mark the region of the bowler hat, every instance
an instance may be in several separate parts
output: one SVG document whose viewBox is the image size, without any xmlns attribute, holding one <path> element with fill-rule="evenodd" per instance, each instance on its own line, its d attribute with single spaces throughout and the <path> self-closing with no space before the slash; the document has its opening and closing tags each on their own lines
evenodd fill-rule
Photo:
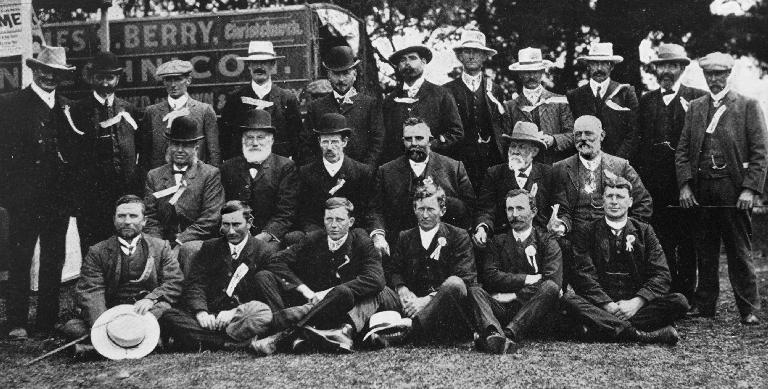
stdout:
<svg viewBox="0 0 768 389">
<path fill-rule="evenodd" d="M 433 55 L 431 50 L 425 46 L 421 45 L 413 45 L 400 50 L 394 52 L 389 58 L 390 63 L 396 65 L 399 61 L 402 56 L 406 54 L 415 52 L 421 56 L 428 64 L 432 59 Z"/>
<path fill-rule="evenodd" d="M 595 43 L 591 45 L 589 51 L 588 55 L 581 56 L 577 58 L 577 61 L 604 61 L 618 63 L 623 62 L 623 57 L 618 55 L 614 55 L 613 50 L 613 44 L 606 42 L 601 42 L 599 43 Z"/>
<path fill-rule="evenodd" d="M 170 129 L 165 132 L 164 136 L 171 141 L 180 142 L 192 142 L 200 140 L 204 137 L 200 130 L 196 121 L 187 116 L 180 116 L 173 119 Z"/>
<path fill-rule="evenodd" d="M 357 66 L 360 62 L 355 56 L 351 47 L 349 46 L 343 45 L 333 47 L 328 51 L 322 64 L 327 69 L 333 71 L 343 71 Z"/>
<path fill-rule="evenodd" d="M 342 114 L 330 112 L 332 113 L 327 113 L 321 116 L 318 127 L 313 130 L 318 136 L 323 135 L 340 134 L 343 136 L 350 136 L 352 131 L 347 125 L 347 120 Z"/>
<path fill-rule="evenodd" d="M 668 62 L 680 62 L 687 66 L 690 62 L 690 60 L 686 55 L 685 49 L 681 46 L 676 44 L 672 44 L 664 43 L 659 46 L 657 53 L 657 58 L 650 61 L 649 63 L 654 64 Z"/>
<path fill-rule="evenodd" d="M 522 121 L 518 121 L 515 125 L 511 134 L 503 133 L 501 138 L 511 141 L 526 141 L 534 144 L 542 149 L 546 149 L 546 145 L 540 138 L 542 133 L 539 130 L 538 126 L 534 123 Z"/>
<path fill-rule="evenodd" d="M 118 59 L 116 55 L 110 52 L 100 52 L 95 55 L 93 62 L 91 70 L 93 74 L 119 74 L 123 72 L 123 67 L 120 67 Z"/>
<path fill-rule="evenodd" d="M 67 64 L 66 61 L 66 53 L 65 48 L 61 47 L 43 46 L 41 50 L 38 54 L 36 58 L 26 58 L 26 64 L 31 68 L 46 68 L 55 72 L 64 73 L 68 74 L 76 69 L 75 67 Z"/>
<path fill-rule="evenodd" d="M 91 342 L 98 353 L 107 358 L 114 360 L 142 358 L 152 352 L 158 344 L 160 333 L 159 325 L 155 316 L 148 312 L 142 315 L 137 314 L 133 305 L 123 304 L 111 308 L 98 317 L 91 329 Z"/>
<path fill-rule="evenodd" d="M 258 109 L 252 109 L 247 111 L 238 127 L 239 131 L 256 130 L 261 130 L 273 133 L 275 132 L 275 128 L 272 124 L 271 115 L 268 111 L 256 108 Z"/>
<path fill-rule="evenodd" d="M 249 44 L 248 55 L 245 57 L 237 57 L 238 60 L 243 61 L 268 61 L 275 60 L 281 58 L 286 58 L 283 56 L 277 56 L 272 42 L 270 41 L 250 41 Z"/>
</svg>

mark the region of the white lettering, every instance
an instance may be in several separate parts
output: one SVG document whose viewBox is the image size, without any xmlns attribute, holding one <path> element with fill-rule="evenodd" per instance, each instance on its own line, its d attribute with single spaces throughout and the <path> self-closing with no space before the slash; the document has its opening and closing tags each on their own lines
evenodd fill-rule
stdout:
<svg viewBox="0 0 768 389">
<path fill-rule="evenodd" d="M 162 45 L 165 46 L 172 45 L 176 45 L 176 39 L 177 29 L 175 25 L 171 24 L 162 25 L 161 31 L 162 41 Z"/>
<path fill-rule="evenodd" d="M 124 26 L 124 42 L 123 46 L 127 49 L 135 48 L 140 45 L 139 30 L 138 26 L 129 24 Z"/>
</svg>

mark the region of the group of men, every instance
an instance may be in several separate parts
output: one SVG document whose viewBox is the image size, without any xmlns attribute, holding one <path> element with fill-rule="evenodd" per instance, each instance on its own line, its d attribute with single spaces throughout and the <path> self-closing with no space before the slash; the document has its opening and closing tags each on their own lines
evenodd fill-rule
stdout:
<svg viewBox="0 0 768 389">
<path fill-rule="evenodd" d="M 579 61 L 585 63 L 590 80 L 565 96 L 545 90 L 541 81 L 549 65 L 538 48 L 523 48 L 509 69 L 519 75 L 521 92 L 506 102 L 499 86 L 483 72 L 483 63 L 495 54 L 479 31 L 466 31 L 454 51 L 465 68 L 458 78 L 441 87 L 425 80 L 423 72 L 433 53 L 425 46 L 410 46 L 389 56 L 401 82 L 382 101 L 354 89 L 359 61 L 349 46 L 333 47 L 322 58 L 333 92 L 310 102 L 303 123 L 297 98 L 270 80 L 279 59 L 271 42 L 253 41 L 243 61 L 253 81 L 228 97 L 219 122 L 212 107 L 189 97 L 192 64 L 174 59 L 157 68 L 169 96 L 142 112 L 114 95 L 123 70 L 113 53 L 98 53 L 89 71 L 94 93 L 73 103 L 55 91 L 70 71 L 63 48 L 47 47 L 27 63 L 34 75 L 31 86 L 0 100 L 0 178 L 0 204 L 10 212 L 11 266 L 7 304 L 9 337 L 26 339 L 30 261 L 37 237 L 40 242 L 40 288 L 36 330 L 49 334 L 57 323 L 59 285 L 68 217 L 76 216 L 85 255 L 76 292 L 82 315 L 56 328 L 75 338 L 87 333 L 111 307 L 132 303 L 135 314 L 158 318 L 162 342 L 181 350 L 246 348 L 264 356 L 280 350 L 350 352 L 361 342 L 376 348 L 408 340 L 418 342 L 474 336 L 477 349 L 502 355 L 517 348 L 525 337 L 543 333 L 617 341 L 675 344 L 679 338 L 673 323 L 686 315 L 710 317 L 716 315 L 720 242 L 725 244 L 730 276 L 743 325 L 758 324 L 759 297 L 751 250 L 751 207 L 764 186 L 767 168 L 765 119 L 757 102 L 730 90 L 727 79 L 735 61 L 728 54 L 712 53 L 699 60 L 710 91 L 682 86 L 679 78 L 690 61 L 679 44 L 662 44 L 652 65 L 661 88 L 638 97 L 633 87 L 610 79 L 613 66 L 623 60 L 608 43 L 595 43 Z M 119 347 L 133 331 L 105 324 L 108 340 Z"/>
</svg>

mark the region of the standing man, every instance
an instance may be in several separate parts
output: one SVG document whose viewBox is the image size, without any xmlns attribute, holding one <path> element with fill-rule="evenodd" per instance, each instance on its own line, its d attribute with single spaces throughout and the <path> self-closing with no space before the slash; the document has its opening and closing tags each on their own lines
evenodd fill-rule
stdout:
<svg viewBox="0 0 768 389">
<path fill-rule="evenodd" d="M 752 257 L 751 238 L 752 229 L 750 215 L 755 196 L 760 194 L 764 187 L 768 167 L 765 118 L 758 102 L 730 90 L 728 81 L 734 62 L 730 55 L 718 52 L 707 55 L 699 61 L 711 93 L 692 102 L 688 111 L 676 153 L 677 178 L 680 189 L 680 204 L 685 208 L 713 206 L 699 211 L 700 230 L 697 248 L 699 277 L 693 304 L 692 315 L 712 317 L 716 314 L 716 304 L 719 293 L 719 257 L 721 242 L 725 245 L 728 262 L 729 274 L 742 324 L 753 325 L 760 324 L 756 314 L 760 307 L 760 300 Z"/>
<path fill-rule="evenodd" d="M 541 132 L 541 139 L 545 146 L 536 157 L 535 161 L 550 165 L 573 154 L 574 150 L 574 144 L 572 131 L 574 119 L 565 96 L 553 93 L 542 86 L 542 78 L 547 68 L 551 66 L 551 62 L 543 59 L 541 49 L 528 47 L 518 51 L 518 62 L 509 66 L 509 70 L 517 74 L 523 92 L 515 98 L 505 102 L 505 109 L 509 115 L 513 129 L 517 122 L 524 121 L 536 124 Z"/>
<path fill-rule="evenodd" d="M 76 214 L 81 245 L 83 253 L 87 253 L 89 247 L 108 238 L 113 228 L 108 215 L 114 213 L 115 201 L 126 194 L 142 195 L 142 175 L 137 166 L 137 157 L 139 153 L 137 131 L 142 115 L 134 105 L 114 95 L 123 71 L 116 56 L 109 52 L 99 52 L 94 59 L 90 71 L 92 94 L 77 102 L 72 110 L 73 121 L 78 130 L 82 132 L 79 154 L 81 159 L 76 164 L 82 173 L 76 177 L 79 191 L 76 199 L 78 203 Z"/>
<path fill-rule="evenodd" d="M 458 59 L 463 65 L 461 76 L 444 85 L 454 98 L 461 118 L 464 136 L 451 150 L 451 155 L 464 162 L 471 182 L 476 190 L 481 186 L 486 171 L 489 167 L 504 161 L 504 153 L 501 136 L 507 130 L 503 104 L 503 91 L 492 79 L 483 75 L 483 63 L 498 52 L 487 47 L 485 35 L 478 31 L 464 31 L 458 46 L 453 49 Z"/>
<path fill-rule="evenodd" d="M 159 66 L 155 74 L 157 78 L 162 80 L 168 94 L 167 98 L 160 102 L 146 108 L 146 113 L 142 127 L 144 132 L 143 151 L 141 166 L 147 171 L 164 165 L 168 141 L 165 137 L 165 133 L 170 126 L 173 118 L 182 113 L 188 115 L 202 131 L 203 136 L 198 157 L 202 161 L 213 166 L 219 166 L 222 161 L 219 145 L 219 133 L 215 111 L 211 105 L 191 98 L 187 91 L 192 82 L 193 65 L 189 61 L 171 60 Z"/>
<path fill-rule="evenodd" d="M 680 78 L 686 67 L 690 62 L 682 46 L 674 44 L 662 44 L 658 50 L 658 58 L 650 62 L 661 88 L 645 94 L 640 98 L 639 113 L 639 131 L 640 145 L 637 160 L 637 169 L 653 200 L 653 212 L 651 223 L 658 236 L 665 253 L 672 279 L 671 290 L 685 295 L 687 299 L 692 300 L 696 282 L 696 257 L 693 231 L 695 221 L 693 211 L 668 207 L 678 205 L 679 193 L 672 188 L 677 187 L 675 168 L 675 152 L 691 101 L 706 94 L 705 91 L 681 85 Z"/>
<path fill-rule="evenodd" d="M 602 123 L 605 131 L 604 152 L 629 160 L 633 158 L 636 151 L 638 140 L 637 133 L 637 118 L 638 102 L 634 87 L 627 84 L 621 84 L 609 78 L 615 64 L 623 61 L 623 57 L 613 54 L 613 47 L 611 43 L 595 43 L 590 48 L 588 55 L 578 57 L 577 60 L 585 63 L 590 78 L 588 83 L 567 93 L 567 98 L 574 117 L 578 118 L 584 115 L 596 116 Z"/>
<path fill-rule="evenodd" d="M 432 60 L 432 51 L 428 48 L 420 45 L 407 47 L 392 54 L 389 58 L 390 63 L 395 67 L 401 81 L 396 87 L 394 91 L 387 95 L 383 103 L 385 137 L 383 154 L 379 162 L 386 163 L 402 155 L 401 139 L 403 135 L 404 122 L 410 117 L 420 117 L 431 130 L 431 146 L 433 150 L 445 154 L 464 137 L 460 116 L 454 99 L 450 92 L 444 88 L 425 80 L 424 73 L 424 67 Z"/>
<path fill-rule="evenodd" d="M 271 78 L 276 72 L 276 60 L 286 57 L 276 55 L 271 41 L 251 41 L 249 45 L 248 56 L 236 58 L 244 62 L 251 76 L 251 83 L 227 96 L 226 104 L 222 111 L 222 117 L 223 127 L 221 136 L 222 154 L 225 160 L 239 156 L 241 148 L 240 133 L 238 126 L 249 118 L 249 111 L 256 109 L 266 110 L 270 114 L 275 128 L 273 153 L 284 157 L 299 160 L 299 136 L 303 128 L 298 100 L 294 93 L 273 85 Z"/>
<path fill-rule="evenodd" d="M 338 113 L 344 116 L 350 130 L 345 153 L 348 157 L 368 165 L 375 169 L 378 165 L 379 157 L 382 151 L 384 139 L 384 131 L 381 104 L 380 100 L 365 94 L 358 93 L 354 87 L 357 77 L 357 67 L 360 62 L 356 57 L 349 46 L 337 46 L 330 49 L 326 56 L 326 60 L 322 63 L 327 72 L 328 79 L 334 92 L 312 101 L 309 105 L 307 115 L 307 129 L 317 131 L 322 117 L 329 113 Z M 308 140 L 312 155 L 317 155 L 317 147 L 313 136 Z M 353 204 L 361 204 L 353 200 Z"/>
<path fill-rule="evenodd" d="M 70 213 L 69 199 L 71 192 L 67 164 L 69 155 L 67 140 L 77 135 L 70 126 L 69 100 L 56 93 L 56 88 L 66 79 L 70 77 L 74 67 L 66 65 L 65 48 L 44 46 L 36 58 L 28 58 L 25 63 L 32 69 L 33 81 L 29 87 L 0 97 L 0 201 L 0 205 L 8 211 L 10 236 L 9 275 L 6 303 L 10 339 L 27 339 L 30 278 L 30 267 L 37 239 L 40 238 L 40 263 L 38 300 L 46 303 L 38 305 L 36 328 L 44 337 L 52 330 L 58 318 L 59 308 L 59 287 L 65 254 L 65 239 Z"/>
<path fill-rule="evenodd" d="M 261 109 L 249 110 L 237 129 L 241 142 L 241 155 L 226 161 L 222 168 L 222 179 L 226 200 L 240 200 L 252 209 L 251 233 L 258 239 L 269 245 L 273 251 L 277 251 L 284 236 L 293 223 L 296 214 L 298 187 L 298 175 L 295 163 L 288 158 L 273 153 L 273 148 L 276 128 L 272 124 L 270 113 Z"/>
</svg>

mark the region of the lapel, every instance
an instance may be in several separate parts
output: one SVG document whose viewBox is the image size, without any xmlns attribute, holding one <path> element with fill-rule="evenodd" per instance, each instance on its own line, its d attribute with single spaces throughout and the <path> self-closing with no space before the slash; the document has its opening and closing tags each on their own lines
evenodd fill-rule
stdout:
<svg viewBox="0 0 768 389">
<path fill-rule="evenodd" d="M 697 157 L 701 150 L 702 145 L 705 132 L 708 125 L 707 116 L 709 107 L 712 103 L 712 99 L 711 94 L 708 93 L 705 98 L 699 101 L 699 105 L 700 109 L 696 110 L 693 117 L 691 126 L 693 139 L 693 147 L 694 153 Z"/>
<path fill-rule="evenodd" d="M 616 165 L 617 161 L 612 158 L 604 152 L 601 151 L 601 159 L 599 169 L 601 183 L 606 181 L 606 177 L 605 172 L 606 170 L 611 172 L 620 177 L 619 171 Z"/>
<path fill-rule="evenodd" d="M 437 249 L 440 238 L 447 240 L 447 235 L 448 233 L 447 228 L 444 223 L 441 222 L 435 235 L 434 236 L 427 249 L 427 257 L 431 256 L 433 252 Z M 447 249 L 445 250 L 441 249 L 438 258 L 438 262 L 443 262 L 447 251 Z M 418 243 L 421 247 L 420 227 L 417 227 L 418 239 Z"/>
<path fill-rule="evenodd" d="M 109 280 L 109 284 L 114 286 L 118 285 L 121 275 L 120 250 L 118 241 L 117 236 L 113 235 L 113 236 L 109 238 L 105 247 L 108 260 L 113 270 L 111 280 Z"/>
<path fill-rule="evenodd" d="M 505 188 L 518 189 L 519 187 L 516 180 L 516 177 L 513 171 L 505 164 L 502 170 L 502 176 L 503 184 L 500 188 Z M 506 193 L 501 193 L 502 196 L 505 196 Z"/>
<path fill-rule="evenodd" d="M 425 178 L 428 176 L 432 177 L 436 184 L 440 182 L 436 179 L 443 176 L 440 173 L 442 172 L 442 166 L 437 160 L 436 154 L 434 152 L 430 152 L 430 157 L 424 172 Z M 410 170 L 410 165 L 408 167 Z"/>
<path fill-rule="evenodd" d="M 573 186 L 577 190 L 579 190 L 578 183 L 578 164 L 580 163 L 578 154 L 572 156 L 567 159 L 565 164 L 567 172 Z"/>
<path fill-rule="evenodd" d="M 247 265 L 256 265 L 249 260 L 253 253 L 254 253 L 256 244 L 255 240 L 256 238 L 249 233 L 247 237 L 247 241 L 241 252 L 239 254 L 238 259 L 241 263 L 245 263 Z M 231 254 L 230 257 L 231 259 Z"/>
<path fill-rule="evenodd" d="M 723 104 L 726 108 L 718 123 L 714 132 L 721 139 L 729 137 L 729 130 L 732 126 L 728 125 L 727 123 L 735 109 L 735 104 L 736 96 L 733 91 L 729 91 L 723 99 Z"/>
<path fill-rule="evenodd" d="M 521 91 L 515 100 L 516 102 L 516 107 L 515 107 L 519 114 L 526 118 L 527 121 L 533 121 L 533 115 L 529 112 L 522 110 L 522 107 L 532 106 L 533 105 Z"/>
<path fill-rule="evenodd" d="M 163 181 L 162 188 L 158 189 L 159 190 L 169 188 L 176 185 L 175 180 L 173 174 L 173 163 L 167 163 L 161 167 L 162 170 L 159 171 L 161 180 Z"/>
<path fill-rule="evenodd" d="M 618 88 L 620 84 L 612 79 L 611 79 L 608 86 L 606 91 L 602 99 L 604 105 L 606 100 L 607 101 L 610 95 Z"/>
<path fill-rule="evenodd" d="M 225 264 L 227 271 L 232 271 L 232 257 L 228 241 L 224 236 L 218 239 L 217 245 L 219 246 L 217 251 L 220 253 L 221 261 Z M 243 258 L 243 256 L 247 250 L 249 244 L 247 243 L 240 254 L 239 258 Z M 248 238 L 250 240 L 250 233 Z"/>
<path fill-rule="evenodd" d="M 359 93 L 354 96 L 350 98 L 352 100 L 352 104 L 345 104 L 343 103 L 338 107 L 339 113 L 346 116 L 348 112 L 354 108 L 357 104 L 360 95 Z M 335 95 L 331 94 L 330 96 L 334 103 L 338 105 L 338 103 L 335 99 Z"/>
<path fill-rule="evenodd" d="M 533 184 L 539 182 L 542 176 L 541 168 L 535 161 L 532 165 L 532 169 L 530 175 L 526 181 L 525 189 L 529 191 L 531 190 Z M 539 185 L 539 190 L 543 189 Z"/>
<path fill-rule="evenodd" d="M 394 161 L 392 172 L 395 176 L 395 181 L 390 183 L 395 185 L 393 198 L 395 199 L 408 198 L 408 189 L 411 184 L 411 180 L 412 170 L 406 156 L 400 156 Z"/>
<path fill-rule="evenodd" d="M 257 173 L 256 177 L 252 181 L 254 186 L 267 175 L 272 173 L 271 172 L 274 168 L 275 162 L 275 158 L 274 153 L 270 153 L 270 154 L 262 163 L 262 167 Z M 249 171 L 246 167 L 244 170 L 250 182 L 250 175 Z M 245 159 L 242 160 L 245 161 Z"/>
<path fill-rule="evenodd" d="M 339 248 L 339 249 L 330 256 L 329 259 L 334 259 L 335 257 L 334 253 L 338 253 L 341 257 L 343 254 L 343 260 L 336 262 L 331 263 L 330 265 L 336 267 L 336 274 L 343 267 L 348 265 L 351 261 L 350 256 L 350 252 L 352 244 L 353 236 L 352 231 L 349 231 L 347 237 L 345 241 Z M 323 234 L 322 242 L 324 243 L 325 251 L 330 252 L 330 248 L 329 248 L 327 243 L 328 239 L 327 234 Z"/>
<path fill-rule="evenodd" d="M 604 265 L 609 262 L 611 249 L 610 244 L 610 237 L 613 233 L 603 217 L 598 223 L 595 230 L 595 241 L 598 246 L 599 244 L 599 254 L 598 258 L 592 258 L 593 264 L 598 272 L 601 273 L 604 268 Z"/>
</svg>

